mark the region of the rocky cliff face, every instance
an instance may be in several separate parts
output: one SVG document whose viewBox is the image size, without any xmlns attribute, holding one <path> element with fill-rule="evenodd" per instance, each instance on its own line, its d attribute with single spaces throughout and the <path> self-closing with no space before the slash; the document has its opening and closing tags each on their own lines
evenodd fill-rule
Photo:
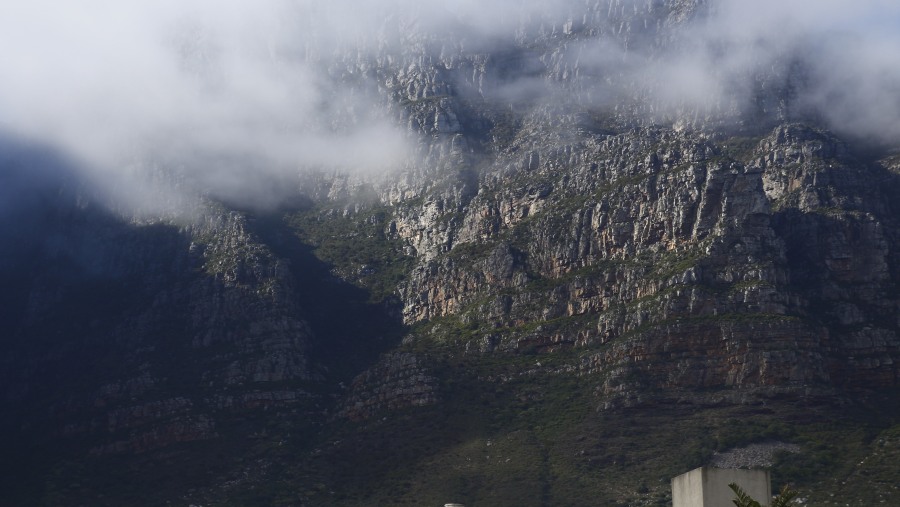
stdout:
<svg viewBox="0 0 900 507">
<path fill-rule="evenodd" d="M 849 156 L 845 144 L 825 132 L 791 123 L 757 139 L 715 139 L 696 132 L 652 129 L 611 136 L 600 143 L 539 149 L 501 165 L 503 172 L 481 174 L 478 193 L 444 222 L 433 218 L 437 231 L 421 227 L 422 215 L 399 217 L 396 234 L 415 246 L 440 232 L 445 239 L 431 248 L 403 288 L 404 318 L 410 323 L 446 318 L 466 328 L 467 346 L 489 351 L 609 348 L 584 360 L 589 371 L 624 368 L 648 376 L 648 387 L 735 385 L 895 385 L 896 335 L 892 242 L 886 229 L 893 227 L 894 176 L 881 165 L 867 166 Z M 672 365 L 673 371 L 660 371 L 661 364 Z M 868 181 L 884 182 L 875 189 Z"/>
<path fill-rule="evenodd" d="M 898 388 L 900 352 L 900 162 L 892 151 L 828 131 L 816 118 L 793 116 L 781 69 L 760 78 L 755 110 L 725 107 L 671 113 L 642 100 L 643 85 L 584 64 L 573 48 L 591 37 L 607 35 L 625 48 L 653 51 L 678 42 L 674 29 L 706 11 L 705 1 L 589 2 L 584 13 L 558 24 L 524 24 L 510 43 L 500 49 L 451 45 L 440 35 L 409 31 L 404 44 L 377 54 L 349 53 L 324 70 L 348 82 L 373 75 L 385 112 L 406 127 L 417 151 L 406 167 L 381 175 L 303 173 L 294 200 L 276 211 L 241 210 L 205 197 L 192 212 L 151 221 L 112 214 L 78 195 L 71 183 L 51 187 L 33 202 L 39 235 L 0 223 L 21 248 L 0 248 L 7 311 L 1 313 L 0 391 L 8 408 L 1 427 L 22 460 L 45 439 L 62 450 L 29 458 L 39 492 L 59 486 L 51 476 L 72 462 L 152 456 L 165 466 L 176 456 L 255 456 L 194 479 L 204 486 L 174 487 L 179 499 L 215 499 L 268 482 L 274 448 L 293 443 L 284 481 L 310 490 L 284 504 L 301 505 L 309 498 L 338 502 L 328 490 L 369 465 L 322 428 L 358 423 L 365 429 L 422 410 L 425 428 L 440 427 L 452 446 L 476 433 L 514 427 L 506 438 L 544 464 L 555 460 L 550 439 L 585 441 L 585 435 L 541 436 L 547 421 L 532 424 L 530 404 L 551 406 L 574 397 L 583 413 L 672 406 L 733 407 L 786 399 L 808 403 L 847 402 L 847 392 Z M 599 78 L 629 92 L 615 105 L 592 99 Z M 477 426 L 477 418 L 462 392 L 494 414 L 491 425 Z M 545 91 L 510 94 L 509 85 L 528 81 Z M 321 464 L 320 456 L 361 460 L 362 466 Z M 457 427 L 440 426 L 458 411 L 471 416 Z M 88 499 L 97 489 L 75 487 L 69 492 Z M 527 425 L 504 413 L 520 407 Z M 454 446 L 448 463 L 469 451 Z M 387 438 L 403 443 L 403 428 Z M 479 470 L 467 461 L 454 470 Z"/>
</svg>

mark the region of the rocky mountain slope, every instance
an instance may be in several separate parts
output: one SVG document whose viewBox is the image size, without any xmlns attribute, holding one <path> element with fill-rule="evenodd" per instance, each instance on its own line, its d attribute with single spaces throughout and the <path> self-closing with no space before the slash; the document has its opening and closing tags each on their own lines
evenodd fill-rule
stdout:
<svg viewBox="0 0 900 507">
<path fill-rule="evenodd" d="M 40 162 L 37 147 L 6 145 L 3 160 L 7 207 L 2 220 L 0 346 L 3 505 L 358 505 L 369 500 L 411 506 L 459 501 L 469 505 L 667 505 L 668 478 L 712 460 L 714 455 L 764 442 L 794 451 L 773 455 L 775 480 L 794 483 L 814 504 L 876 502 L 895 497 L 900 345 L 900 143 L 873 143 L 834 128 L 822 116 L 796 105 L 798 69 L 777 65 L 757 78 L 751 106 L 663 104 L 635 74 L 597 65 L 581 46 L 600 37 L 650 57 L 682 42 L 677 28 L 708 12 L 705 1 L 592 2 L 558 23 L 523 23 L 501 44 L 454 44 L 447 34 L 408 29 L 401 43 L 372 52 L 347 52 L 322 64 L 327 75 L 363 90 L 373 82 L 383 111 L 406 129 L 416 149 L 406 166 L 383 174 L 302 171 L 280 205 L 256 208 L 205 194 L 190 208 L 150 218 L 105 208 L 64 161 Z"/>
</svg>

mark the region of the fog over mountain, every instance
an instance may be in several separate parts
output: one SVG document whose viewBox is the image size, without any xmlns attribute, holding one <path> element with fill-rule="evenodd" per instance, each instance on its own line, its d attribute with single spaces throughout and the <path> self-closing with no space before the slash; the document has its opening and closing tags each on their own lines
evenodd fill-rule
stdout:
<svg viewBox="0 0 900 507">
<path fill-rule="evenodd" d="M 425 52 L 477 53 L 518 44 L 524 33 L 565 34 L 573 39 L 563 47 L 585 78 L 575 99 L 587 107 L 606 108 L 635 92 L 653 121 L 672 121 L 689 116 L 743 115 L 760 89 L 789 86 L 790 111 L 823 117 L 837 130 L 880 141 L 895 140 L 900 133 L 900 7 L 891 1 L 827 1 L 689 2 L 688 21 L 678 25 L 665 42 L 618 39 L 615 27 L 603 33 L 578 33 L 579 23 L 594 6 L 580 2 L 461 1 L 443 5 L 397 0 L 315 2 L 271 0 L 251 4 L 235 1 L 147 1 L 122 3 L 94 0 L 68 5 L 42 1 L 6 2 L 0 9 L 0 111 L 0 128 L 4 134 L 53 148 L 75 161 L 94 182 L 118 200 L 153 209 L 146 196 L 199 191 L 251 200 L 271 198 L 271 187 L 302 168 L 313 167 L 362 172 L 395 168 L 408 161 L 417 139 L 410 137 L 390 111 L 375 73 L 356 75 L 336 72 L 351 53 L 363 60 L 410 50 L 410 44 L 423 43 Z M 547 77 L 538 70 L 503 83 L 487 98 L 499 101 L 526 98 L 535 104 L 566 99 L 565 88 L 549 86 Z M 180 174 L 178 189 L 147 190 L 160 182 L 147 176 L 150 167 Z M 625 0 L 610 3 L 609 11 L 661 7 L 661 0 Z"/>
</svg>

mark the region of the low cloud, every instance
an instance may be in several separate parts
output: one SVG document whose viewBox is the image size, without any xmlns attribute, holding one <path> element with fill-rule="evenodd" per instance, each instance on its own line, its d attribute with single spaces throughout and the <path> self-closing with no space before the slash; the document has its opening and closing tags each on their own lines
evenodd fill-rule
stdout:
<svg viewBox="0 0 900 507">
<path fill-rule="evenodd" d="M 107 186 L 120 200 L 139 199 L 148 184 L 164 184 L 149 171 L 175 171 L 183 181 L 198 183 L 197 187 L 228 198 L 262 189 L 261 181 L 297 173 L 302 167 L 331 167 L 359 171 L 375 170 L 400 163 L 407 153 L 405 134 L 382 115 L 368 83 L 345 83 L 329 78 L 321 54 L 308 55 L 311 39 L 295 28 L 305 20 L 291 2 L 267 1 L 253 3 L 198 1 L 113 2 L 97 0 L 68 4 L 41 0 L 6 4 L 0 7 L 0 28 L 5 40 L 0 52 L 0 129 L 8 135 L 44 143 L 72 157 L 98 185 Z"/>
<path fill-rule="evenodd" d="M 173 201 L 198 191 L 259 203 L 269 199 L 303 168 L 313 167 L 372 172 L 404 164 L 416 140 L 391 116 L 378 72 L 364 73 L 356 63 L 388 54 L 471 53 L 518 47 L 535 35 L 568 37 L 567 58 L 578 63 L 583 83 L 571 89 L 595 107 L 609 107 L 638 89 L 652 117 L 674 119 L 678 114 L 743 115 L 759 109 L 817 116 L 839 131 L 895 144 L 900 135 L 900 6 L 888 0 L 831 0 L 682 2 L 668 24 L 654 25 L 652 19 L 676 3 L 668 0 L 529 1 L 489 0 L 431 4 L 406 0 L 265 0 L 251 3 L 228 0 L 81 1 L 76 4 L 31 0 L 0 4 L 0 131 L 5 135 L 52 147 L 73 160 L 100 189 L 122 201 L 150 210 L 163 194 Z M 557 100 L 566 94 L 539 68 L 496 81 L 485 99 L 535 102 Z M 624 36 L 622 20 L 633 15 L 647 22 Z M 536 56 L 528 64 L 547 64 Z"/>
<path fill-rule="evenodd" d="M 756 107 L 781 108 L 784 116 L 822 118 L 841 133 L 896 144 L 900 136 L 900 4 L 878 0 L 847 2 L 838 0 L 810 1 L 791 1 L 761 0 L 752 2 L 712 2 L 707 13 L 698 17 L 676 35 L 678 43 L 663 51 L 658 59 L 660 67 L 648 66 L 646 71 L 665 86 L 660 86 L 661 98 L 671 104 L 681 102 L 700 108 L 735 108 L 742 114 L 753 113 Z M 761 104 L 757 102 L 777 99 L 782 103 Z"/>
</svg>

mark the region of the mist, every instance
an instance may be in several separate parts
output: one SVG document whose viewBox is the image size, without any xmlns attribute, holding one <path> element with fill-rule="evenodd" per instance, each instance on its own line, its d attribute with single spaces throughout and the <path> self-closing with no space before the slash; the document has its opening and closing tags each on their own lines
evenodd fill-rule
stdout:
<svg viewBox="0 0 900 507">
<path fill-rule="evenodd" d="M 370 90 L 356 83 L 346 84 L 329 78 L 319 57 L 306 56 L 312 39 L 301 30 L 305 18 L 291 2 L 267 1 L 254 3 L 202 1 L 113 2 L 94 0 L 72 5 L 41 0 L 0 5 L 0 33 L 5 34 L 0 57 L 0 133 L 52 148 L 73 159 L 87 178 L 118 205 L 153 211 L 155 202 L 163 209 L 197 191 L 232 198 L 263 199 L 281 181 L 305 167 L 336 168 L 351 171 L 375 171 L 398 164 L 406 157 L 408 140 L 404 132 L 385 118 Z"/>
<path fill-rule="evenodd" d="M 786 119 L 794 112 L 821 118 L 837 131 L 896 145 L 900 135 L 900 5 L 886 0 L 843 1 L 829 0 L 692 2 L 686 15 L 645 36 L 652 42 L 637 44 L 614 29 L 617 16 L 641 12 L 660 12 L 672 3 L 663 0 L 575 1 L 464 0 L 442 4 L 394 0 L 349 1 L 265 0 L 251 4 L 230 0 L 85 1 L 74 4 L 35 0 L 0 4 L 0 134 L 49 147 L 75 161 L 83 176 L 118 205 L 153 212 L 203 193 L 257 204 L 275 198 L 300 172 L 312 168 L 373 174 L 410 164 L 415 145 L 430 141 L 408 131 L 398 118 L 377 72 L 355 74 L 348 64 L 391 54 L 452 50 L 470 54 L 521 45 L 525 33 L 562 37 L 565 22 L 603 18 L 611 25 L 601 30 L 566 33 L 569 57 L 578 61 L 584 80 L 578 92 L 598 99 L 585 107 L 610 107 L 638 86 L 656 120 L 674 121 L 683 114 L 741 116 L 756 108 L 782 109 Z M 564 94 L 538 72 L 500 82 L 490 100 L 556 101 Z M 759 106 L 760 90 L 775 90 L 790 103 Z M 444 42 L 432 47 L 412 48 L 427 40 Z"/>
<path fill-rule="evenodd" d="M 763 0 L 753 2 L 722 2 L 712 4 L 706 16 L 699 17 L 690 29 L 682 32 L 674 52 L 664 52 L 665 68 L 675 78 L 668 97 L 671 102 L 681 100 L 699 106 L 707 106 L 711 103 L 735 105 L 743 114 L 762 93 L 776 88 L 783 101 L 784 116 L 824 118 L 831 128 L 844 134 L 895 144 L 900 140 L 900 20 L 900 4 L 878 0 L 847 2 L 838 0 L 812 1 L 787 1 Z M 667 72 L 657 73 L 664 80 Z"/>
</svg>

